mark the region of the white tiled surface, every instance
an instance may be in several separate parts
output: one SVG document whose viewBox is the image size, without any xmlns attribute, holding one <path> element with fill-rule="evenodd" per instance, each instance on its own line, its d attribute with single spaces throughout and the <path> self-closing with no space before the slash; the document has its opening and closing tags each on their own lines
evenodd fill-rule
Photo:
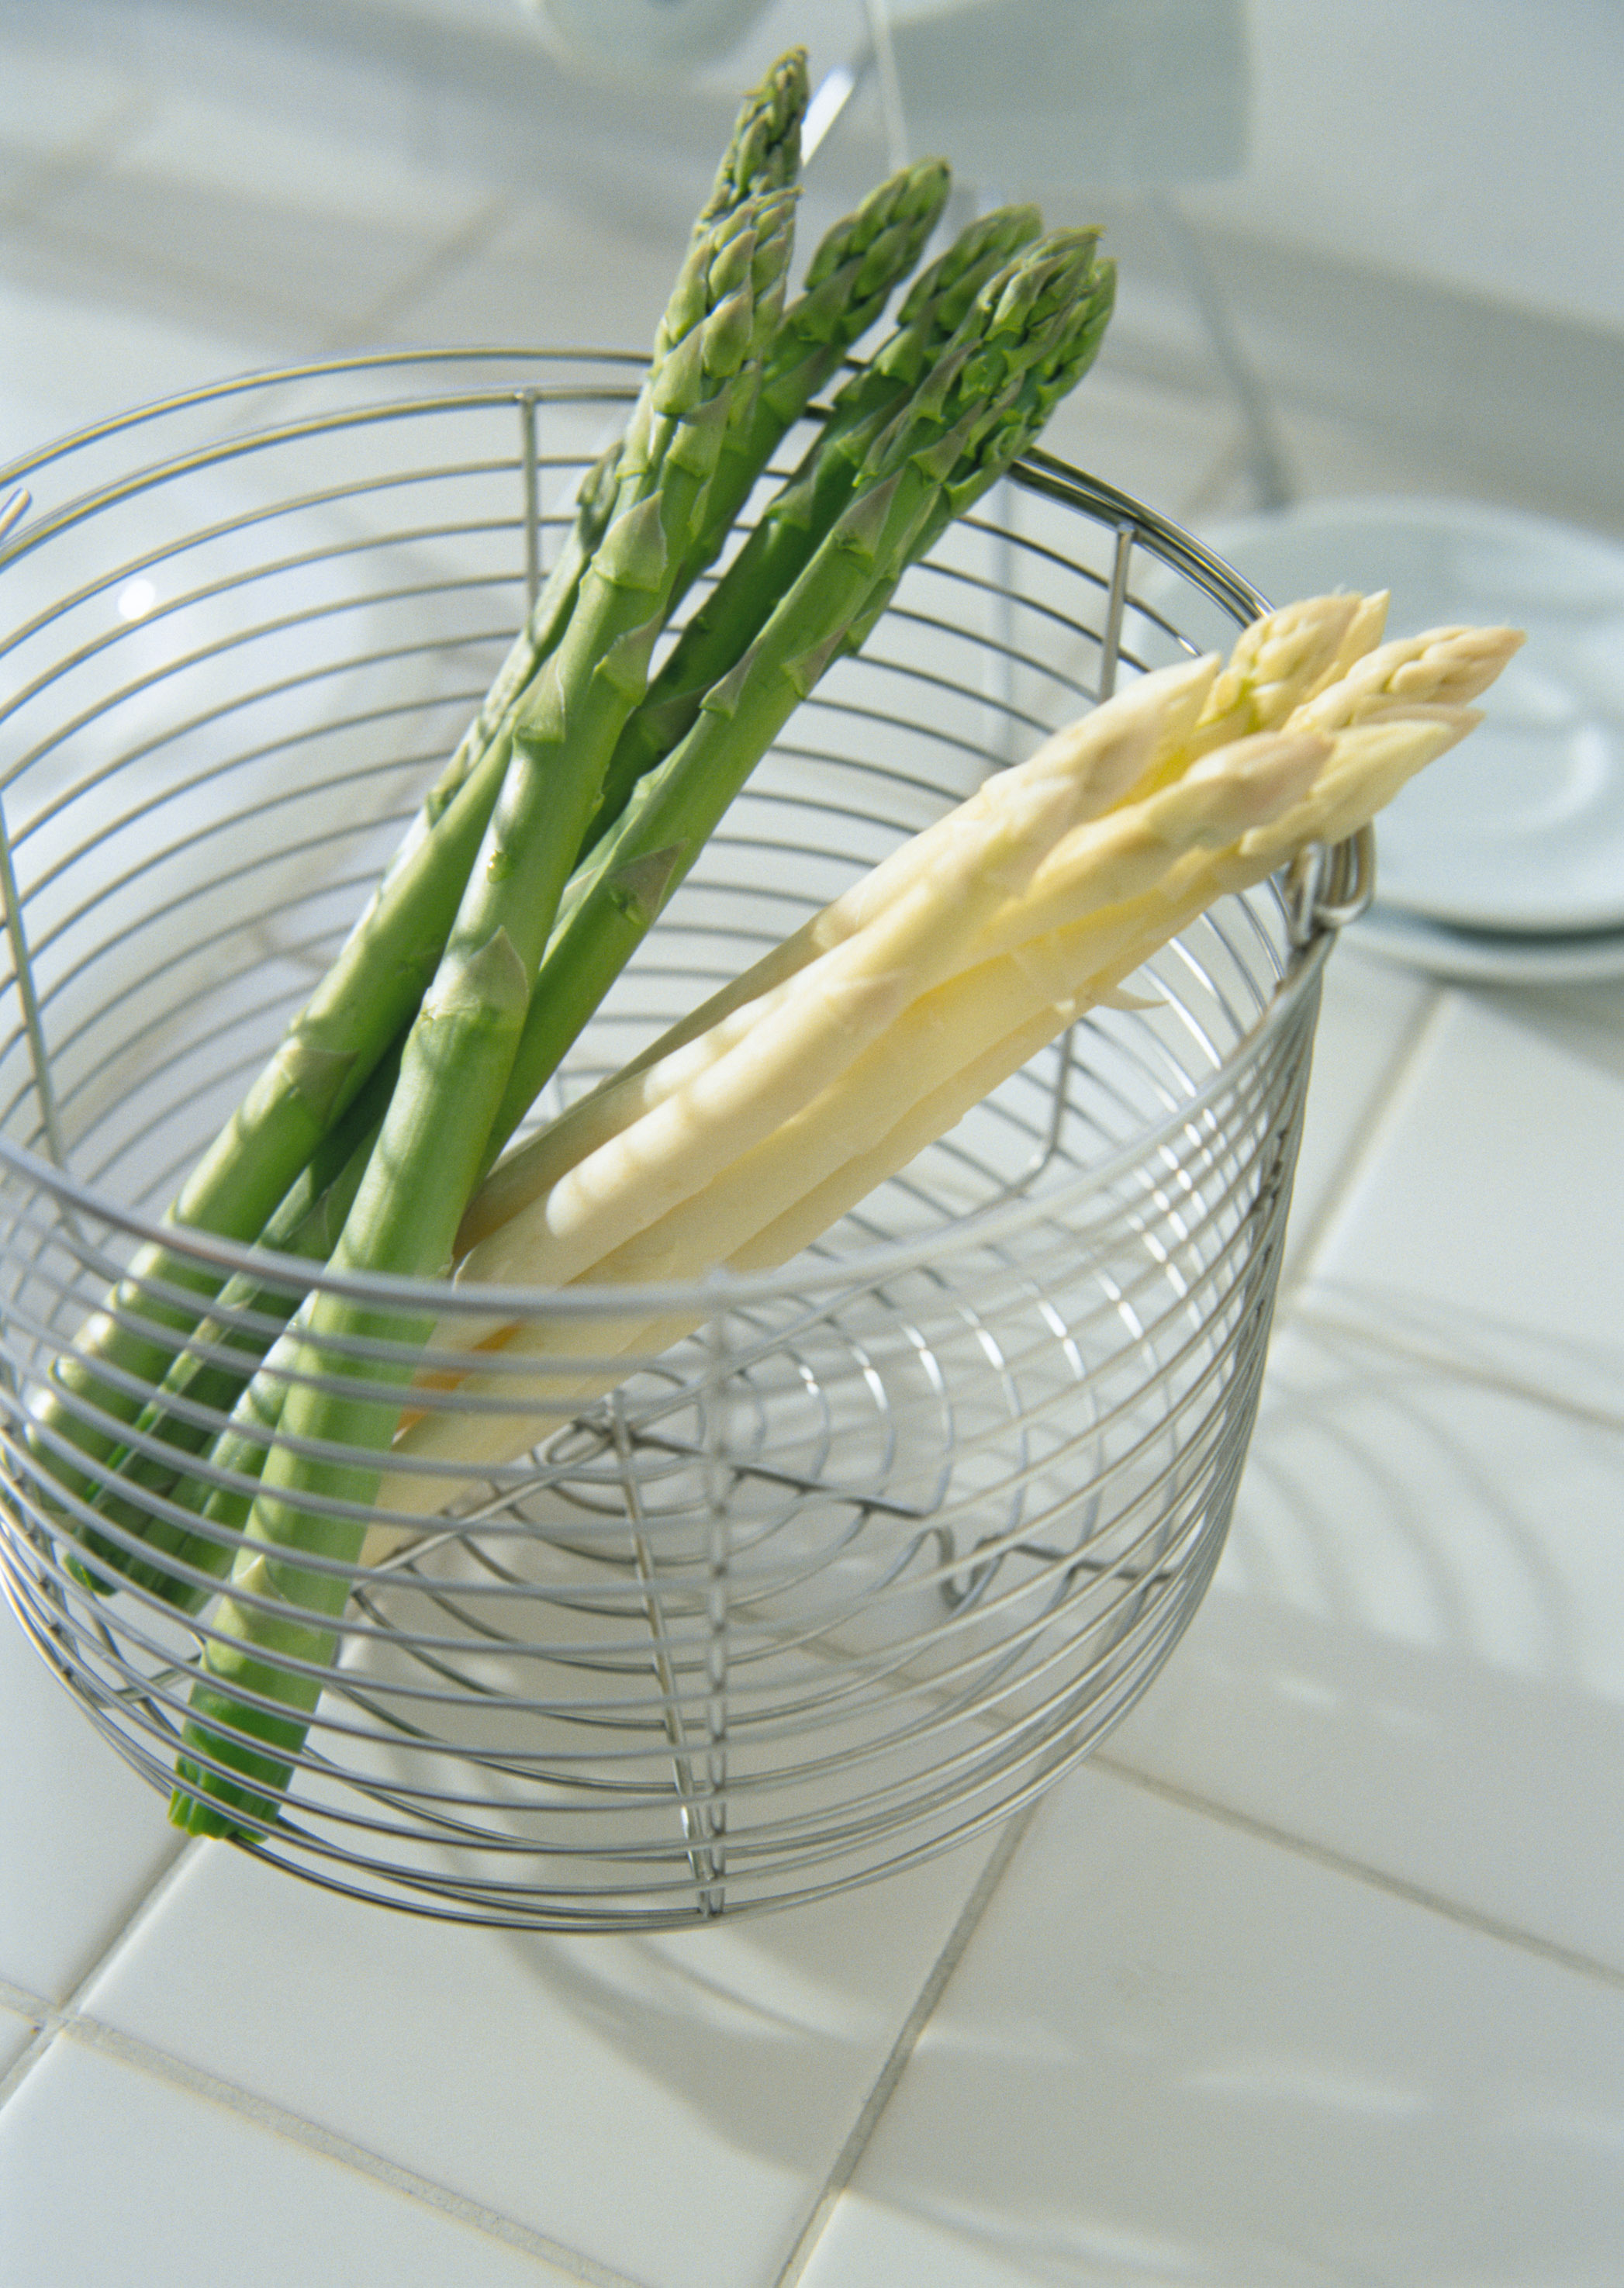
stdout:
<svg viewBox="0 0 1624 2288">
<path fill-rule="evenodd" d="M 1386 1113 L 1382 1128 L 1314 1266 L 1310 1299 L 1315 1307 L 1468 1361 L 1481 1372 L 1501 1372 L 1562 1401 L 1624 1421 L 1624 1185 L 1620 1185 L 1620 1137 L 1624 1134 L 1624 1078 L 1604 1056 L 1546 1036 L 1537 1007 L 1528 1013 L 1454 993 L 1445 997 Z"/>
<path fill-rule="evenodd" d="M 281 2281 L 733 2288 L 1007 2288 L 1203 2280 L 1241 2288 L 1610 2288 L 1624 2274 L 1624 997 L 1617 991 L 1449 991 L 1363 957 L 1351 941 L 1330 964 L 1275 1353 L 1228 1555 L 1185 1643 L 1097 1762 L 1050 1796 L 1007 1861 L 986 1848 L 818 1910 L 659 1941 L 489 1937 L 351 1906 L 210 1845 L 178 1853 L 160 1804 L 103 1748 L 4 1619 L 0 1660 L 0 2280 L 9 2288 Z M 183 53 L 170 10 L 13 4 L 0 31 L 0 456 L 174 386 L 333 346 L 496 337 L 643 341 L 682 240 L 651 143 L 643 173 L 568 159 L 521 171 L 474 147 L 468 117 L 355 52 L 340 91 L 370 131 L 344 138 L 287 9 L 288 48 L 225 3 L 188 16 L 208 68 Z M 1222 402 L 1139 381 L 1108 358 L 1052 441 L 1180 516 L 1236 505 L 1233 425 Z M 1457 472 L 1287 403 L 1287 443 L 1311 489 L 1466 489 Z M 455 24 L 456 0 L 376 12 Z M 506 39 L 517 18 L 467 7 Z"/>
<path fill-rule="evenodd" d="M 162 1804 L 91 1732 L 68 1696 L 59 1688 L 7 1610 L 0 1610 L 0 1736 L 14 1745 L 0 1764 L 0 1980 L 51 2003 L 64 2000 L 106 1951 L 138 1903 L 175 1855 L 180 1839 L 168 1824 Z"/>
<path fill-rule="evenodd" d="M 104 2023 L 378 2152 L 631 2278 L 683 2288 L 748 2288 L 775 2276 L 944 1943 L 986 1854 L 984 1846 L 882 1887 L 779 1918 L 662 1938 L 546 1938 L 449 1930 L 431 1923 L 380 1923 L 376 1911 L 329 1900 L 228 1852 L 202 1851 L 83 2000 L 85 2011 Z"/>
<path fill-rule="evenodd" d="M 1045 1805 L 993 1902 L 804 2275 L 807 2288 L 874 2288 L 915 2280 L 936 2288 L 1012 2288 L 1015 2283 L 1216 2282 L 1226 2288 L 1306 2288 L 1306 2283 L 1603 2283 L 1618 2278 L 1620 2172 L 1624 2155 L 1624 1994 L 1102 1774 L 1086 1774 Z"/>
<path fill-rule="evenodd" d="M 39 2288 L 131 2288 L 131 2282 L 229 2282 L 232 2288 L 281 2288 L 291 2279 L 313 2288 L 350 2288 L 360 2279 L 386 2279 L 399 2288 L 564 2288 L 580 2274 L 555 2267 L 533 2247 L 513 2246 L 502 2223 L 458 2203 L 441 2205 L 366 2168 L 366 2157 L 333 2157 L 318 2148 L 67 2036 L 60 2039 L 10 2101 L 0 2152 L 0 2278 Z"/>
<path fill-rule="evenodd" d="M 0 2075 L 7 2074 L 36 2036 L 39 2029 L 36 2021 L 0 2004 Z"/>
</svg>

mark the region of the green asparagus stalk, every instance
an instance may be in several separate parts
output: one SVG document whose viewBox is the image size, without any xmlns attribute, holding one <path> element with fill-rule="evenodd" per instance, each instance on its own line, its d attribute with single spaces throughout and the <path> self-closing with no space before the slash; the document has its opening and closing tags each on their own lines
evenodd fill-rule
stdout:
<svg viewBox="0 0 1624 2288">
<path fill-rule="evenodd" d="M 590 469 L 578 497 L 577 516 L 561 554 L 467 733 L 425 801 L 417 831 L 431 829 L 490 743 L 510 727 L 513 709 L 568 621 L 585 568 L 603 537 L 616 499 L 622 444 L 617 440 Z M 794 187 L 799 178 L 801 127 L 809 94 L 804 50 L 794 49 L 782 55 L 742 104 L 713 183 L 693 227 L 688 255 L 673 293 L 678 298 L 690 291 L 692 265 L 723 224 L 750 200 Z M 654 362 L 630 417 L 630 433 L 644 435 L 651 416 L 650 388 L 662 352 L 684 329 L 668 308 L 656 338 Z"/>
<path fill-rule="evenodd" d="M 261 1361 L 302 1300 L 302 1291 L 288 1279 L 269 1281 L 244 1273 L 230 1279 L 131 1429 L 128 1446 L 112 1456 L 93 1506 L 98 1516 L 144 1542 L 150 1556 L 138 1556 L 99 1534 L 87 1537 L 87 1554 L 112 1561 L 123 1579 L 186 1610 L 196 1610 L 207 1593 L 185 1569 L 218 1574 L 229 1561 L 229 1547 L 193 1529 L 188 1519 L 196 1513 L 240 1525 L 246 1519 L 210 1506 L 214 1479 L 197 1474 L 196 1458 L 208 1450 L 212 1469 L 256 1470 L 265 1442 L 242 1443 L 234 1426 L 223 1434 L 220 1420 L 238 1408 L 257 1429 L 275 1426 L 270 1393 L 281 1386 L 260 1379 Z M 330 1257 L 362 1179 L 398 1075 L 400 1053 L 391 1052 L 341 1123 L 329 1132 L 260 1237 L 263 1249 L 318 1264 Z M 84 1577 L 95 1586 L 94 1569 L 83 1567 Z"/>
<path fill-rule="evenodd" d="M 1027 245 L 1040 228 L 1035 209 L 1003 209 L 972 226 L 920 281 L 903 310 L 913 310 L 876 355 L 837 393 L 827 420 L 792 476 L 767 507 L 713 592 L 693 614 L 625 733 L 608 772 L 596 830 L 600 834 L 617 818 L 637 782 L 667 753 L 694 719 L 705 691 L 727 672 L 854 495 L 869 451 L 883 427 L 947 357 L 989 279 L 1007 276 L 1010 260 L 1051 261 L 1054 240 L 1036 257 Z M 1077 238 L 1078 253 L 1096 243 L 1097 233 Z"/>
<path fill-rule="evenodd" d="M 807 271 L 804 291 L 774 329 L 749 420 L 730 425 L 707 501 L 707 531 L 717 536 L 790 420 L 877 314 L 898 279 L 912 267 L 946 197 L 947 169 L 926 162 L 894 176 L 824 239 Z M 908 298 L 909 327 L 837 397 L 828 431 L 835 440 L 896 405 L 940 357 L 981 284 L 1042 226 L 1029 205 L 980 218 L 927 270 Z M 517 695 L 556 640 L 579 591 L 579 566 L 604 524 L 604 502 L 620 472 L 620 452 L 600 461 L 584 489 L 564 589 L 555 580 L 418 821 L 418 839 L 433 827 L 481 743 L 499 738 L 504 770 Z M 184 1351 L 159 1386 L 168 1399 L 187 1391 L 195 1405 L 232 1405 L 243 1379 L 215 1361 L 199 1380 Z M 260 1243 L 297 1255 L 324 1256 L 332 1245 L 332 1209 L 309 1219 L 284 1205 Z M 203 1566 L 220 1553 L 218 1541 L 194 1547 L 147 1510 L 117 1509 L 104 1492 L 99 1506 L 167 1553 Z M 178 1469 L 155 1454 L 121 1466 L 147 1489 L 190 1498 Z M 180 1601 L 194 1601 L 194 1591 L 177 1574 L 126 1561 L 128 1576 L 157 1591 L 170 1584 Z M 370 1118 L 359 1125 L 359 1160 L 332 1188 L 349 1208 L 378 1123 Z M 183 1453 L 197 1453 L 207 1436 L 201 1413 L 169 1433 Z M 164 1417 L 163 1402 L 154 1402 L 138 1421 L 138 1433 L 154 1434 Z M 607 786 L 603 806 L 618 815 L 631 779 Z M 273 1291 L 260 1300 L 281 1316 L 294 1307 L 291 1291 Z M 237 1309 L 248 1299 L 240 1285 L 223 1299 Z M 678 592 L 696 560 L 690 555 L 671 592 Z M 198 1343 L 213 1342 L 213 1329 L 202 1327 Z M 547 640 L 537 640 L 537 620 L 547 622 Z M 250 1417 L 263 1422 L 263 1393 Z M 845 488 L 856 468 L 848 456 Z M 617 757 L 638 751 L 623 742 Z"/>
<path fill-rule="evenodd" d="M 948 354 L 871 446 L 852 501 L 728 674 L 706 692 L 691 727 L 656 769 L 644 775 L 617 822 L 573 878 L 539 975 L 509 1085 L 491 1131 L 492 1158 L 500 1150 L 664 904 L 760 756 L 797 705 L 928 540 L 997 479 L 1030 441 L 1059 381 L 1055 375 L 1040 389 L 1026 386 L 1072 343 L 1085 360 L 1094 341 L 1092 246 L 1065 239 L 1041 254 L 1031 248 L 980 291 Z"/>
<path fill-rule="evenodd" d="M 784 52 L 743 101 L 712 185 L 693 226 L 695 240 L 712 224 L 751 198 L 791 187 L 798 180 L 801 163 L 800 134 L 810 91 L 805 49 L 797 46 Z"/>
<path fill-rule="evenodd" d="M 786 308 L 764 361 L 761 383 L 753 401 L 741 406 L 723 448 L 702 531 L 673 584 L 674 604 L 716 557 L 777 446 L 853 346 L 877 320 L 897 283 L 913 270 L 946 203 L 951 179 L 945 163 L 930 159 L 897 172 L 826 234 L 810 263 L 800 296 Z"/>
<path fill-rule="evenodd" d="M 1036 222 L 1033 209 L 1018 209 L 985 218 L 958 241 L 915 287 L 912 323 L 837 401 L 830 423 L 844 465 L 838 498 L 854 489 L 865 439 L 871 442 L 896 406 L 940 368 L 958 329 L 1001 252 L 1019 250 Z M 194 1608 L 199 1593 L 195 1575 L 219 1569 L 226 1546 L 218 1537 L 191 1534 L 170 1518 L 156 1516 L 148 1509 L 118 1512 L 118 1521 L 149 1539 L 157 1562 L 148 1567 L 126 1558 L 123 1569 L 144 1585 Z M 346 1210 L 359 1186 L 378 1123 L 346 1124 L 359 1136 L 354 1164 L 334 1181 L 321 1212 L 305 1215 L 298 1204 L 309 1188 L 302 1180 L 265 1236 L 265 1243 L 286 1251 L 325 1257 L 336 1234 L 335 1199 Z M 228 1408 L 242 1390 L 243 1374 L 211 1358 L 203 1380 L 194 1381 L 184 1353 L 165 1377 L 160 1397 L 137 1426 L 151 1436 L 168 1400 Z M 265 1375 L 243 1400 L 244 1422 L 226 1433 L 227 1455 L 213 1457 L 216 1470 L 250 1471 L 263 1456 L 265 1429 L 274 1423 L 283 1382 Z M 1053 377 L 1062 368 L 1073 381 L 1082 368 L 1070 351 L 1073 338 L 1089 311 L 1109 306 L 1097 274 L 1089 294 L 1078 301 L 1059 346 L 1034 363 L 1027 378 L 1027 414 L 1041 417 L 1058 390 Z M 148 1453 L 132 1466 L 141 1483 L 219 1521 L 242 1522 L 234 1497 L 222 1504 L 213 1490 L 214 1474 L 178 1484 L 178 1467 Z M 1057 278 L 1066 282 L 1092 250 L 1092 235 L 1049 241 L 1034 261 L 1049 284 L 1050 301 L 1031 313 L 1040 322 L 1058 299 Z M 733 641 L 741 647 L 764 615 L 766 604 L 753 584 L 743 591 L 754 611 L 734 615 Z M 1025 261 L 999 269 L 1001 298 L 1013 303 L 1013 287 L 1034 267 L 1030 252 Z M 194 1453 L 203 1442 L 202 1410 L 182 1420 L 175 1443 Z M 282 1318 L 293 1308 L 294 1294 L 284 1288 L 261 1299 L 261 1315 Z M 953 513 L 945 493 L 927 524 L 931 541 Z M 616 748 L 616 765 L 623 760 L 636 717 Z M 883 603 L 895 583 L 891 577 L 874 592 Z M 226 1299 L 240 1308 L 247 1298 L 238 1291 Z M 1047 384 L 1048 396 L 1031 398 L 1033 388 Z M 178 1570 L 164 1564 L 168 1556 L 181 1560 Z M 211 1331 L 205 1326 L 199 1341 L 207 1347 Z M 1057 274 L 1056 255 L 1069 256 Z M 716 660 L 717 674 L 733 661 Z"/>
<path fill-rule="evenodd" d="M 489 1127 L 507 1081 L 538 963 L 617 734 L 645 688 L 649 652 L 663 620 L 671 580 L 699 523 L 733 395 L 756 385 L 763 304 L 780 298 L 788 250 L 789 204 L 781 192 L 751 203 L 711 228 L 678 296 L 647 423 L 621 457 L 619 512 L 588 569 L 565 637 L 543 666 L 519 718 L 503 791 L 432 988 L 413 1028 L 383 1129 L 332 1259 L 334 1269 L 427 1278 L 445 1270 L 461 1214 L 487 1160 Z M 264 1784 L 282 1785 L 321 1682 L 302 1672 L 288 1679 L 289 1714 L 261 1706 L 265 1649 L 330 1660 L 335 1638 L 310 1617 L 336 1617 L 346 1593 L 342 1572 L 299 1567 L 298 1553 L 351 1565 L 364 1535 L 364 1519 L 348 1513 L 374 1497 L 402 1402 L 400 1361 L 426 1338 L 433 1320 L 401 1317 L 324 1289 L 315 1295 L 281 1411 L 282 1439 L 269 1451 L 228 1595 L 208 1638 L 187 1739 L 208 1762 L 184 1765 L 173 1815 L 195 1832 L 233 1832 L 239 1815 L 273 1815 Z M 389 1345 L 383 1367 L 353 1346 Z"/>
<path fill-rule="evenodd" d="M 257 1240 L 321 1137 L 344 1113 L 381 1057 L 402 1037 L 442 951 L 459 898 L 509 764 L 511 712 L 539 663 L 568 625 L 583 569 L 622 497 L 620 455 L 611 452 L 588 479 L 573 540 L 483 709 L 440 780 L 342 953 L 238 1112 L 185 1184 L 168 1220 L 242 1242 Z M 51 1475 L 82 1499 L 95 1499 L 99 1474 L 143 1410 L 141 1386 L 160 1383 L 200 1315 L 154 1291 L 194 1291 L 204 1305 L 219 1284 L 210 1274 L 160 1245 L 145 1249 L 56 1368 L 36 1422 L 34 1446 Z M 804 52 L 783 56 L 744 104 L 700 219 L 674 296 L 691 314 L 700 271 L 751 202 L 787 191 L 798 174 L 800 123 L 807 96 Z M 633 424 L 645 451 L 654 419 L 652 400 L 668 351 L 688 328 L 669 310 Z M 775 329 L 782 302 L 762 296 L 755 322 L 767 333 Z M 109 1544 L 92 1553 L 116 1572 L 123 1553 Z M 67 1459 L 77 1449 L 93 1466 L 81 1471 Z"/>
<path fill-rule="evenodd" d="M 495 798 L 490 773 L 471 776 L 448 810 L 440 833 L 421 845 L 385 894 L 377 896 L 230 1123 L 185 1183 L 168 1221 L 245 1242 L 257 1238 L 321 1139 L 342 1116 L 411 1014 L 433 970 Z M 69 1467 L 63 1450 L 75 1448 L 103 1463 L 143 1408 L 140 1388 L 160 1383 L 220 1282 L 203 1267 L 154 1242 L 141 1250 L 104 1307 L 57 1362 L 36 1419 L 36 1446 L 54 1477 L 84 1498 L 94 1498 L 96 1478 Z M 161 1294 L 164 1289 L 198 1295 L 196 1312 Z M 96 1553 L 115 1566 L 120 1553 L 112 1548 Z"/>
</svg>

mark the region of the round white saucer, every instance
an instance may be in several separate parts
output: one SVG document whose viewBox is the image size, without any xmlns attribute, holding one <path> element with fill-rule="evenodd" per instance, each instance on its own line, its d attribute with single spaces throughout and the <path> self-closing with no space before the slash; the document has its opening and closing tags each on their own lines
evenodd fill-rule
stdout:
<svg viewBox="0 0 1624 2288">
<path fill-rule="evenodd" d="M 1549 520 L 1462 501 L 1398 497 L 1310 501 L 1279 513 L 1225 521 L 1200 536 L 1274 601 L 1342 589 L 1392 591 L 1387 633 L 1398 636 L 1444 624 L 1516 624 L 1529 639 L 1482 701 L 1485 719 L 1463 745 L 1429 767 L 1385 811 L 1380 822 L 1380 896 L 1384 908 L 1464 930 L 1549 935 L 1624 931 L 1624 548 Z M 1528 949 L 1545 975 L 1545 949 Z"/>
<path fill-rule="evenodd" d="M 1551 934 L 1482 932 L 1441 924 L 1378 903 L 1348 928 L 1348 941 L 1381 957 L 1451 981 L 1514 985 L 1578 984 L 1624 977 L 1624 930 Z"/>
</svg>

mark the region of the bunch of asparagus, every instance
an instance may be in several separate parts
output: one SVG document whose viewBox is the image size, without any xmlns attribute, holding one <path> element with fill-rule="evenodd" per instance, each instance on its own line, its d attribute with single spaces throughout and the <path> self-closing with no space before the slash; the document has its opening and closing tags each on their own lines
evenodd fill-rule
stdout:
<svg viewBox="0 0 1624 2288">
<path fill-rule="evenodd" d="M 788 1262 L 1091 1005 L 1112 999 L 1135 969 L 1220 896 L 1263 880 L 1309 844 L 1343 839 L 1481 719 L 1470 706 L 1522 640 L 1513 630 L 1454 628 L 1380 644 L 1386 599 L 1335 595 L 1276 611 L 1244 632 L 1227 666 L 1213 655 L 1145 676 L 910 841 L 742 976 L 499 1163 L 475 1191 L 456 1238 L 457 1281 L 556 1289 L 694 1279 L 720 1267 L 755 1271 Z M 440 1330 L 441 1355 L 464 1354 L 465 1371 L 430 1390 L 394 1434 L 389 1468 L 370 1474 L 350 1536 L 329 1524 L 319 1545 L 332 1573 L 297 1563 L 298 1520 L 253 1514 L 205 1651 L 176 1802 L 183 1820 L 217 1831 L 273 1818 L 332 1653 L 343 1565 L 380 1560 L 409 1527 L 367 1525 L 373 1500 L 395 1520 L 435 1506 L 535 1442 L 618 1378 L 617 1355 L 659 1353 L 699 1323 L 629 1311 L 622 1321 L 457 1316 Z"/>
<path fill-rule="evenodd" d="M 710 571 L 774 453 L 920 261 L 950 188 L 939 161 L 901 170 L 828 234 L 788 299 L 805 61 L 786 56 L 745 104 L 659 327 L 646 377 L 622 436 L 588 474 L 566 546 L 487 695 L 331 968 L 170 1210 L 171 1223 L 352 1274 L 442 1276 L 472 1196 L 764 751 L 832 662 L 866 640 L 907 569 L 1016 460 L 1095 358 L 1112 308 L 1114 275 L 1092 232 L 1046 233 L 1034 208 L 1006 208 L 972 226 L 915 279 L 881 349 L 839 385 L 804 457 L 652 673 L 656 649 L 693 585 Z M 274 1604 L 335 1616 L 398 1427 L 400 1367 L 432 1325 L 288 1276 L 221 1283 L 196 1257 L 158 1243 L 145 1249 L 56 1366 L 30 1428 L 38 1488 L 75 1538 L 80 1577 L 101 1592 L 127 1584 L 196 1613 L 233 1578 L 210 1626 L 209 1669 L 228 1667 L 256 1565 L 277 1567 Z M 248 1736 L 280 1737 L 288 1683 L 242 1673 L 270 1705 L 234 1716 Z M 312 1629 L 306 1709 L 314 1706 L 332 1638 Z M 231 1801 L 229 1770 L 253 1752 L 238 1740 L 204 1785 Z M 230 1818 L 187 1798 L 182 1818 L 217 1830 Z"/>
</svg>

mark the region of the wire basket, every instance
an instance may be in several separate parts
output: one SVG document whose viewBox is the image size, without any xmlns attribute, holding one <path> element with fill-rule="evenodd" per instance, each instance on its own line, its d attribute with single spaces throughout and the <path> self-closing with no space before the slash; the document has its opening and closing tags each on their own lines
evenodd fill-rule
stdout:
<svg viewBox="0 0 1624 2288">
<path fill-rule="evenodd" d="M 451 1919 L 536 1928 L 654 1927 L 818 1897 L 937 1854 L 1025 1804 L 1089 1751 L 1143 1692 L 1190 1618 L 1217 1561 L 1258 1397 L 1334 896 L 1358 890 L 1343 850 L 1331 873 L 1226 900 L 1136 981 L 1143 1005 L 1089 1016 L 782 1273 L 648 1290 L 503 1291 L 548 1353 L 449 1401 L 510 1426 L 511 1466 L 400 1466 L 356 1566 L 309 1732 L 276 1815 L 244 1847 L 335 1890 Z M 4 1590 L 23 1627 L 104 1736 L 157 1787 L 170 1786 L 194 1662 L 214 1624 L 142 1586 L 86 1587 L 74 1525 L 138 1540 L 42 1474 L 31 1416 L 42 1387 L 308 993 L 486 686 L 570 520 L 574 486 L 636 390 L 631 360 L 492 350 L 325 364 L 204 389 L 88 432 L 0 474 L 0 623 L 8 628 L 0 794 L 11 973 L 0 1057 Z M 1263 600 L 1192 542 L 1122 495 L 1036 456 L 908 576 L 862 655 L 834 668 L 753 780 L 537 1108 L 556 1111 L 916 830 L 1130 674 L 1221 646 Z M 169 1240 L 200 1280 L 257 1272 L 257 1299 L 217 1316 L 218 1356 L 248 1354 L 311 1271 L 197 1234 Z M 448 1364 L 478 1291 L 351 1279 L 384 1312 L 438 1322 L 429 1353 L 371 1345 L 374 1372 Z"/>
</svg>

